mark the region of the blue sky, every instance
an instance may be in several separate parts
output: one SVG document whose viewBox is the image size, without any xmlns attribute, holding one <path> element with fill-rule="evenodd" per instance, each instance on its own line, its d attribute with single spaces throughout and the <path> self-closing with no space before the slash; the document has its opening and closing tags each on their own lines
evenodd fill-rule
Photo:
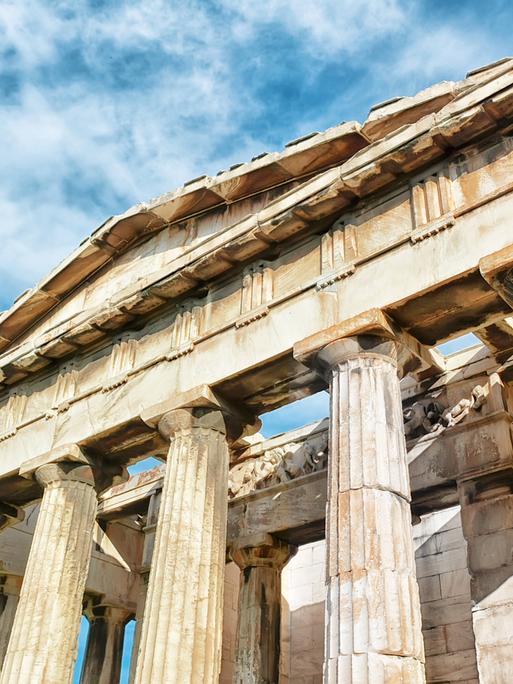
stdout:
<svg viewBox="0 0 513 684">
<path fill-rule="evenodd" d="M 461 79 L 467 70 L 499 58 L 513 51 L 509 43 L 513 21 L 513 3 L 500 0 L 478 1 L 362 0 L 206 0 L 84 1 L 3 0 L 0 9 L 0 135 L 3 143 L 0 167 L 0 231 L 2 254 L 0 261 L 0 310 L 9 306 L 15 296 L 32 285 L 110 215 L 124 210 L 130 205 L 169 190 L 202 173 L 213 173 L 261 152 L 281 148 L 285 142 L 313 130 L 322 130 L 343 120 L 364 119 L 371 105 L 394 95 L 409 95 L 441 79 Z"/>
<path fill-rule="evenodd" d="M 496 0 L 390 0 L 181 0 L 85 1 L 4 0 L 0 5 L 0 217 L 0 310 L 7 308 L 18 294 L 34 284 L 107 218 L 135 203 L 169 190 L 202 173 L 211 174 L 266 150 L 280 149 L 287 141 L 314 130 L 322 130 L 345 120 L 364 120 L 371 105 L 397 95 L 409 95 L 437 81 L 462 79 L 467 71 L 512 53 L 513 2 Z M 297 421 L 306 422 L 325 413 L 325 397 L 293 409 Z M 269 416 L 267 430 L 277 432 L 290 426 L 292 413 Z"/>
</svg>

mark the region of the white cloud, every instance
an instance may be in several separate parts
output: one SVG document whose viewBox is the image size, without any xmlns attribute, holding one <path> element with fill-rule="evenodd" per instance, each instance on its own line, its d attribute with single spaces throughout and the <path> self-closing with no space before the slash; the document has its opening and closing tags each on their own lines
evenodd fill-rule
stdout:
<svg viewBox="0 0 513 684">
<path fill-rule="evenodd" d="M 0 269 L 0 307 L 19 290 L 31 285 L 104 219 L 128 205 L 166 191 L 203 172 L 211 173 L 273 146 L 269 141 L 283 135 L 288 139 L 313 128 L 323 128 L 360 111 L 367 101 L 410 92 L 413 84 L 428 85 L 427 78 L 436 80 L 494 58 L 486 32 L 466 33 L 459 25 L 434 24 L 424 31 L 420 17 L 424 4 L 402 0 L 260 0 L 219 0 L 214 4 L 198 0 L 153 0 L 104 3 L 95 8 L 85 0 L 75 2 L 35 0 L 9 1 L 0 4 L 0 86 L 18 81 L 0 104 L 0 138 L 3 142 L 0 176 L 0 231 L 2 254 Z M 317 100 L 324 84 L 316 80 L 327 63 L 341 70 L 347 63 L 360 77 L 331 92 L 324 90 L 322 108 Z M 306 105 L 291 111 L 280 89 L 289 87 L 306 92 Z M 290 63 L 293 73 L 289 75 L 282 65 Z"/>
<path fill-rule="evenodd" d="M 399 0 L 325 0 L 319 3 L 308 0 L 263 0 L 256 3 L 237 0 L 222 0 L 222 4 L 233 12 L 238 19 L 235 28 L 240 38 L 246 38 L 254 33 L 257 27 L 264 24 L 269 26 L 279 24 L 287 31 L 304 40 L 303 48 L 311 53 L 321 56 L 345 53 L 351 55 L 362 49 L 368 49 L 376 37 L 396 33 L 404 26 L 407 16 L 407 4 Z"/>
</svg>

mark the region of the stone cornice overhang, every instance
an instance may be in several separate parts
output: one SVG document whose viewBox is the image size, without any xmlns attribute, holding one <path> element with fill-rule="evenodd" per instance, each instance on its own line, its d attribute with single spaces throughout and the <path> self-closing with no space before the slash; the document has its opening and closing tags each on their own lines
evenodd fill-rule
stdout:
<svg viewBox="0 0 513 684">
<path fill-rule="evenodd" d="M 509 71 L 453 100 L 436 114 L 428 115 L 362 150 L 341 165 L 321 173 L 272 202 L 259 212 L 215 234 L 133 288 L 123 291 L 105 307 L 84 313 L 9 351 L 0 358 L 0 383 L 13 384 L 40 370 L 52 362 L 119 330 L 136 319 L 156 310 L 170 300 L 185 296 L 243 263 L 266 253 L 271 245 L 277 245 L 296 235 L 305 234 L 320 222 L 355 206 L 357 202 L 375 193 L 384 191 L 398 181 L 418 172 L 455 151 L 495 132 L 508 132 L 513 122 L 513 71 Z M 475 208 L 466 206 L 464 212 Z"/>
<path fill-rule="evenodd" d="M 85 281 L 134 244 L 167 226 L 179 223 L 198 215 L 291 182 L 300 180 L 340 163 L 370 143 L 369 139 L 362 133 L 360 123 L 345 122 L 320 133 L 312 134 L 287 143 L 283 152 L 264 153 L 243 164 L 237 164 L 213 177 L 203 176 L 190 180 L 176 190 L 130 208 L 127 212 L 110 218 L 98 228 L 67 258 L 34 288 L 22 294 L 9 310 L 0 315 L 0 351 L 7 348 L 36 322 L 56 306 Z"/>
</svg>

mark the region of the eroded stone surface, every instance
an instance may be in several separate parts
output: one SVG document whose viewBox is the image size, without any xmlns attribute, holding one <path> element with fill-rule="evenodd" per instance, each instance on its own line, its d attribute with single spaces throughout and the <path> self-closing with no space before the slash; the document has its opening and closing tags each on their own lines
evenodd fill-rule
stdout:
<svg viewBox="0 0 513 684">
<path fill-rule="evenodd" d="M 410 528 L 412 518 L 423 541 L 417 560 L 429 682 L 505 683 L 511 669 L 512 471 L 513 245 L 508 227 L 513 209 L 512 177 L 513 63 L 508 59 L 472 72 L 462 82 L 438 84 L 410 98 L 399 98 L 374 108 L 363 126 L 348 123 L 289 143 L 283 152 L 261 155 L 214 178 L 198 177 L 180 189 L 108 220 L 68 259 L 0 316 L 0 529 L 0 658 L 11 634 L 0 682 L 66 682 L 71 677 L 83 591 L 107 614 L 95 617 L 84 680 L 116 680 L 123 615 L 138 614 L 132 677 L 138 682 L 217 682 L 221 660 L 221 611 L 226 542 L 271 532 L 286 547 L 319 541 L 327 530 L 327 582 L 323 589 L 318 561 L 291 573 L 309 597 L 299 606 L 288 583 L 283 613 L 282 655 L 283 682 L 319 683 L 322 641 L 317 632 L 327 590 L 325 681 L 386 684 L 423 681 L 422 644 Z M 277 639 L 262 638 L 255 615 L 276 632 L 279 592 L 277 568 L 247 563 L 238 552 L 250 580 L 240 593 L 239 657 L 235 658 L 234 606 L 225 625 L 223 682 L 232 677 L 235 661 L 243 681 L 260 667 L 259 678 L 276 679 Z M 331 445 L 322 427 L 258 444 L 244 439 L 241 423 L 257 428 L 257 415 L 323 389 L 331 382 Z M 132 462 L 150 455 L 168 459 L 164 487 L 152 473 L 102 494 L 96 523 L 94 485 L 80 476 L 94 466 L 94 484 L 100 492 Z M 446 358 L 434 346 L 470 329 L 485 343 Z M 461 499 L 466 550 L 458 527 L 430 530 Z M 365 335 L 382 335 L 381 350 L 340 339 Z M 398 349 L 402 399 L 388 351 Z M 320 375 L 309 363 L 323 347 L 323 371 Z M 58 470 L 69 476 L 61 486 L 51 479 Z M 16 614 L 16 586 L 26 574 Z M 342 361 L 335 352 L 341 345 L 351 353 Z M 39 485 L 29 477 L 38 468 Z M 272 662 L 273 674 L 261 673 Z"/>
</svg>

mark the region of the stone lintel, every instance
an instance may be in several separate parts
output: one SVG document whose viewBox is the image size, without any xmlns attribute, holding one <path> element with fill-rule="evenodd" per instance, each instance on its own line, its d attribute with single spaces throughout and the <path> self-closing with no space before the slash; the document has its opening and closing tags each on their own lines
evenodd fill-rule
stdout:
<svg viewBox="0 0 513 684">
<path fill-rule="evenodd" d="M 152 406 L 142 412 L 141 419 L 150 427 L 157 428 L 163 416 L 178 409 L 191 409 L 200 408 L 216 410 L 223 414 L 229 439 L 235 441 L 243 436 L 257 432 L 262 422 L 242 406 L 235 406 L 215 392 L 205 383 L 185 392 L 176 394 L 165 401 Z"/>
<path fill-rule="evenodd" d="M 67 444 L 59 447 L 27 461 L 20 466 L 19 475 L 28 479 L 31 479 L 36 471 L 42 466 L 64 462 L 68 462 L 86 465 L 94 466 L 93 460 L 85 454 L 79 446 L 75 444 Z"/>
<path fill-rule="evenodd" d="M 16 524 L 24 520 L 25 515 L 23 509 L 13 504 L 2 501 L 0 501 L 0 530 L 1 530 L 10 525 Z"/>
<path fill-rule="evenodd" d="M 308 367 L 315 366 L 315 361 L 318 353 L 329 344 L 344 338 L 353 337 L 364 335 L 381 337 L 396 342 L 400 350 L 400 361 L 404 373 L 426 371 L 435 374 L 443 372 L 445 368 L 445 362 L 442 356 L 435 351 L 427 348 L 407 332 L 403 330 L 384 312 L 376 307 L 345 320 L 306 338 L 294 345 L 294 358 Z"/>
<path fill-rule="evenodd" d="M 512 244 L 479 260 L 479 270 L 482 276 L 486 281 L 499 295 L 507 304 L 513 308 L 513 244 Z"/>
</svg>

